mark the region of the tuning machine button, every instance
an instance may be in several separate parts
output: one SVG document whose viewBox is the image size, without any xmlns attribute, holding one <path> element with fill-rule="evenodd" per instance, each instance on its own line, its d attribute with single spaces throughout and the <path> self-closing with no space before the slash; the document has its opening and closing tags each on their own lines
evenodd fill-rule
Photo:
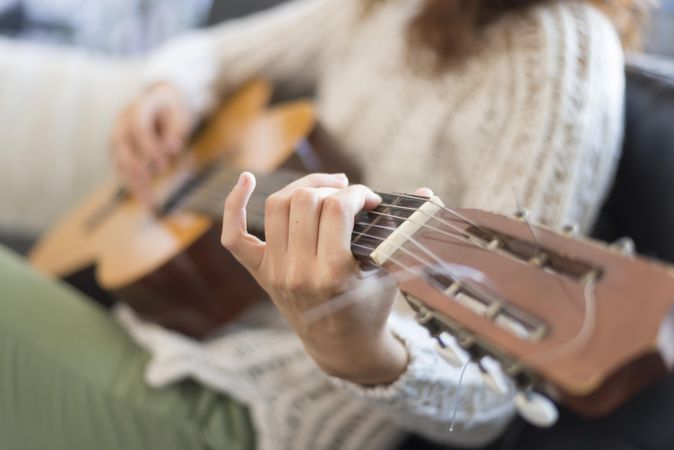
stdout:
<svg viewBox="0 0 674 450">
<path fill-rule="evenodd" d="M 634 256 L 636 252 L 636 247 L 634 242 L 630 237 L 624 237 L 619 239 L 609 246 L 610 248 L 615 251 L 620 253 L 625 256 L 630 257 Z"/>
<path fill-rule="evenodd" d="M 505 395 L 509 391 L 508 386 L 498 368 L 498 363 L 491 359 L 487 358 L 484 358 L 479 361 L 477 365 L 484 383 L 493 393 L 500 395 Z"/>
<path fill-rule="evenodd" d="M 461 368 L 465 363 L 468 358 L 465 354 L 461 355 L 457 349 L 450 342 L 447 333 L 443 333 L 436 337 L 436 352 L 442 359 L 454 368 Z"/>
<path fill-rule="evenodd" d="M 559 413 L 555 404 L 548 398 L 532 390 L 529 389 L 524 391 L 520 391 L 515 398 L 515 405 L 520 415 L 524 420 L 533 425 L 542 428 L 548 428 L 554 425 L 557 421 L 559 417 Z"/>
</svg>

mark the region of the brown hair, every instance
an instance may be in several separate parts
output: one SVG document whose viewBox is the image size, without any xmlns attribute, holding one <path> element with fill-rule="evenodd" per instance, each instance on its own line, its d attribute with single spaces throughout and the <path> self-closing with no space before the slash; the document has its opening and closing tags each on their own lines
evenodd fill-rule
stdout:
<svg viewBox="0 0 674 450">
<path fill-rule="evenodd" d="M 575 1 L 573 0 L 424 0 L 425 3 L 418 15 L 412 21 L 408 30 L 408 40 L 411 50 L 410 54 L 416 63 L 419 48 L 432 50 L 432 69 L 442 70 L 474 50 L 480 39 L 480 31 L 493 21 L 507 13 L 516 12 L 535 5 L 557 1 Z M 648 11 L 648 0 L 585 0 L 605 12 L 614 24 L 620 35 L 625 47 L 632 48 L 638 46 L 639 31 Z M 388 0 L 367 0 L 366 7 L 367 11 Z"/>
</svg>

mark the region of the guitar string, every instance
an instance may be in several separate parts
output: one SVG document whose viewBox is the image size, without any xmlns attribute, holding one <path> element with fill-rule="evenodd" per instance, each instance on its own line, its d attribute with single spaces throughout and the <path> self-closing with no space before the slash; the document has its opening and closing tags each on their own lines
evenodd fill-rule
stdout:
<svg viewBox="0 0 674 450">
<path fill-rule="evenodd" d="M 596 280 L 592 278 L 585 283 L 583 291 L 584 295 L 584 318 L 582 326 L 578 333 L 567 341 L 559 344 L 551 349 L 542 350 L 528 357 L 529 361 L 541 362 L 558 359 L 570 354 L 580 352 L 588 343 L 596 328 L 596 312 L 597 307 L 596 296 Z"/>
<path fill-rule="evenodd" d="M 461 387 L 462 388 L 464 376 L 467 369 L 471 362 L 469 358 L 464 364 L 460 375 L 458 385 L 457 384 L 456 396 L 454 400 L 453 412 L 451 417 L 449 431 L 453 433 L 454 429 L 459 404 L 460 402 Z"/>
<path fill-rule="evenodd" d="M 464 240 L 466 242 L 483 249 L 488 250 L 486 246 L 481 241 L 474 242 L 471 238 L 472 236 L 460 228 L 448 223 L 441 219 L 435 219 L 435 220 L 455 231 L 456 234 L 444 230 L 443 234 Z M 411 219 L 396 215 L 373 210 L 368 212 L 375 215 L 376 215 L 404 221 L 409 221 L 423 228 L 433 229 L 432 226 L 411 221 Z"/>
<path fill-rule="evenodd" d="M 208 204 L 211 200 L 218 203 L 217 206 L 211 205 L 213 209 L 220 208 L 223 199 L 221 194 L 222 190 L 221 184 L 211 183 L 207 183 L 198 190 L 193 196 L 193 198 L 205 197 L 204 201 Z M 430 203 L 457 217 L 467 223 L 483 231 L 488 234 L 492 234 L 477 224 L 456 211 L 441 204 L 435 202 L 430 199 L 423 197 L 399 193 L 389 194 L 399 197 Z M 283 183 L 289 180 L 283 180 L 283 182 L 266 182 L 259 183 L 256 191 L 264 196 L 268 195 L 283 187 Z M 397 205 L 392 205 L 383 203 L 378 206 L 390 207 L 409 210 L 415 210 L 415 208 L 405 207 Z M 424 211 L 420 212 L 441 222 L 448 226 L 452 225 Z M 461 230 L 461 234 L 470 234 L 465 231 Z M 227 179 L 231 181 L 235 181 L 232 177 Z"/>
<path fill-rule="evenodd" d="M 574 346 L 577 352 L 584 345 L 594 332 L 596 328 L 596 297 L 594 294 L 594 284 L 596 280 L 591 277 L 588 281 L 592 283 L 592 286 L 587 282 L 583 289 L 583 299 L 584 303 L 583 316 L 583 322 L 580 329 L 576 335 L 564 344 L 545 352 L 541 352 L 532 357 L 534 360 L 549 359 L 551 355 L 573 353 Z M 525 213 L 523 213 L 521 218 L 527 226 L 535 243 L 534 258 L 540 257 L 540 241 L 536 232 Z M 576 299 L 568 289 L 566 285 L 560 277 L 553 277 L 557 282 L 562 292 L 570 299 L 572 304 L 577 305 Z M 518 210 L 523 212 L 516 190 L 513 185 L 512 190 Z M 564 351 L 565 347 L 570 351 Z"/>
<path fill-rule="evenodd" d="M 453 403 L 452 412 L 449 429 L 450 433 L 454 432 L 458 410 L 460 404 L 462 387 L 463 387 L 465 374 L 468 368 L 473 361 L 472 359 L 467 359 L 464 363 L 460 373 L 459 380 L 457 384 L 456 393 Z M 414 269 L 409 268 L 392 257 L 388 257 L 396 264 L 405 268 L 407 272 L 411 273 Z M 346 301 L 347 305 L 353 304 L 356 300 L 350 298 Z M 374 251 L 368 247 L 358 244 L 351 244 L 353 245 Z M 409 252 L 401 247 L 408 254 Z M 320 308 L 320 306 L 316 308 L 314 309 Z"/>
<path fill-rule="evenodd" d="M 577 351 L 587 342 L 593 331 L 596 313 L 596 299 L 594 295 L 594 280 L 586 284 L 584 291 L 585 303 L 585 319 L 579 333 L 572 339 L 546 353 L 547 359 L 552 358 L 556 355 Z M 457 234 L 449 232 L 427 224 L 419 224 L 409 218 L 373 211 L 374 215 L 383 215 L 400 220 L 407 220 L 420 226 L 453 238 L 484 249 L 484 244 L 473 242 L 475 236 L 437 217 L 417 208 L 416 210 L 456 232 Z M 457 411 L 462 380 L 469 362 L 467 362 L 462 370 L 460 378 L 450 427 L 450 431 L 453 431 Z M 456 216 L 465 222 L 478 228 L 484 230 L 469 220 L 464 216 L 451 209 L 438 204 L 430 200 L 425 201 L 431 203 Z M 540 246 L 535 231 L 527 219 L 523 217 L 532 235 L 536 248 L 533 256 L 538 256 Z M 403 233 L 407 239 L 440 263 L 436 256 L 424 246 L 411 237 Z M 414 210 L 414 208 L 383 203 L 378 206 L 394 209 Z M 417 256 L 397 245 L 397 249 L 401 249 L 424 264 L 428 264 Z M 382 239 L 378 237 L 356 232 L 357 234 L 376 239 Z M 392 261 L 409 271 L 409 268 L 402 265 L 398 262 Z M 399 195 L 403 197 L 418 199 L 417 197 Z M 353 244 L 357 247 L 370 248 L 357 244 Z M 360 223 L 359 225 L 371 226 L 374 224 L 366 224 Z M 219 196 L 220 203 L 223 196 Z M 554 277 L 560 282 L 560 278 Z M 263 190 L 259 188 L 258 193 Z M 392 228 L 379 226 L 383 228 Z"/>
<path fill-rule="evenodd" d="M 482 287 L 477 286 L 472 283 L 467 283 L 465 278 L 451 272 L 447 267 L 447 263 L 441 260 L 431 253 L 428 248 L 413 238 L 408 237 L 408 240 L 417 246 L 421 250 L 427 253 L 431 258 L 435 260 L 430 266 L 435 266 L 443 268 L 447 272 L 454 282 L 456 282 L 465 287 L 463 288 L 469 288 L 480 296 L 488 301 L 495 302 L 500 302 L 507 305 L 509 302 L 497 294 L 497 298 L 494 298 L 492 294 L 486 291 Z M 429 264 L 422 260 L 416 255 L 413 254 L 402 246 L 397 244 L 393 244 L 396 250 L 397 251 L 401 250 L 416 259 L 423 264 Z M 354 231 L 353 234 L 357 234 L 383 242 L 387 239 L 381 237 L 361 232 Z M 480 273 L 487 278 L 481 271 Z"/>
<path fill-rule="evenodd" d="M 407 221 L 422 228 L 430 229 L 444 236 L 447 236 L 453 239 L 461 241 L 466 243 L 475 248 L 475 244 L 467 240 L 462 236 L 458 234 L 455 234 L 431 225 L 420 223 L 414 221 L 410 218 L 408 218 Z M 382 229 L 393 232 L 397 230 L 397 227 L 387 226 L 366 222 L 357 222 L 353 225 L 357 226 L 361 226 L 366 228 L 371 227 Z M 436 240 L 440 242 L 449 244 L 450 242 L 442 240 Z M 488 250 L 484 247 L 479 247 L 480 250 Z"/>
<path fill-rule="evenodd" d="M 439 267 L 441 267 L 449 273 L 450 277 L 459 282 L 460 277 L 458 277 L 449 270 L 446 263 L 439 257 L 429 248 L 425 245 L 421 243 L 416 239 L 403 231 L 400 227 L 395 230 L 404 236 L 407 241 L 412 243 L 416 246 L 423 252 L 427 254 Z M 393 243 L 393 245 L 396 250 L 400 250 L 402 247 L 401 245 Z M 378 239 L 384 239 L 374 236 L 369 236 Z"/>
<path fill-rule="evenodd" d="M 461 214 L 453 208 L 449 208 L 444 205 L 439 203 L 435 203 L 431 197 L 425 201 L 438 207 L 456 217 L 486 233 L 487 234 L 493 234 L 478 224 Z M 403 198 L 416 199 L 419 197 L 408 194 L 401 193 L 395 194 Z"/>
<path fill-rule="evenodd" d="M 580 331 L 575 337 L 551 351 L 546 352 L 547 357 L 577 351 L 586 343 L 595 328 L 596 304 L 596 298 L 594 294 L 595 281 L 592 280 L 586 284 L 584 291 L 585 302 L 584 321 Z M 383 215 L 401 220 L 407 220 L 420 226 L 468 243 L 473 246 L 486 247 L 481 242 L 477 243 L 473 241 L 476 237 L 470 233 L 420 209 L 383 203 L 378 206 L 394 209 L 416 210 L 447 227 L 453 229 L 457 234 L 452 233 L 427 224 L 419 224 L 408 218 L 372 211 L 376 215 Z M 427 201 L 482 231 L 486 230 L 455 211 L 428 199 Z M 535 247 L 534 257 L 539 256 L 540 246 L 538 238 L 532 226 L 524 215 L 523 219 L 531 232 Z M 450 431 L 453 430 L 459 398 L 458 398 L 464 373 L 469 362 L 467 362 L 462 371 L 457 392 L 457 397 L 451 422 Z M 408 236 L 408 240 L 435 259 L 437 258 L 421 244 Z M 560 284 L 565 293 L 574 300 L 559 277 L 554 277 Z M 396 246 L 425 264 L 422 259 L 403 248 Z M 401 197 L 419 200 L 419 197 L 397 194 Z M 378 237 L 356 232 L 357 234 L 376 239 L 382 239 Z M 359 223 L 360 226 L 373 226 L 373 224 L 367 224 Z M 370 248 L 357 244 L 352 244 L 357 247 Z M 381 228 L 390 229 L 391 227 L 376 226 Z M 222 195 L 218 199 L 222 202 Z M 518 198 L 515 199 L 519 207 Z M 486 234 L 491 235 L 488 231 Z"/>
<path fill-rule="evenodd" d="M 457 234 L 455 234 L 427 224 L 420 224 L 407 217 L 399 216 L 392 214 L 388 214 L 377 211 L 370 211 L 374 214 L 400 220 L 407 220 L 422 227 L 433 230 L 451 238 L 464 241 L 470 245 L 478 246 L 485 249 L 485 245 L 480 242 L 474 242 L 471 238 L 475 235 L 468 234 L 469 237 L 461 236 L 466 232 L 455 226 L 424 211 L 421 212 L 433 219 L 457 232 Z M 567 296 L 571 299 L 573 304 L 577 305 L 577 303 L 559 277 L 555 277 L 560 286 Z M 379 205 L 390 208 L 408 210 L 415 210 L 414 208 L 397 205 L 393 205 L 384 203 Z M 539 248 L 538 239 L 533 228 L 525 216 L 524 219 L 528 226 L 536 243 L 536 248 Z M 261 214 L 261 211 L 250 210 L 252 214 Z M 420 198 L 413 196 L 406 196 L 416 200 L 421 200 Z M 462 219 L 468 221 L 465 217 L 459 215 Z M 361 224 L 360 225 L 370 226 L 373 224 Z M 453 212 L 452 210 L 445 208 L 448 212 Z M 437 203 L 425 200 L 439 206 Z M 271 190 L 276 189 L 274 185 Z M 537 251 L 535 256 L 539 255 Z M 391 227 L 390 231 L 394 231 Z"/>
<path fill-rule="evenodd" d="M 471 238 L 477 237 L 446 221 L 417 208 L 383 203 L 377 206 L 387 207 L 393 209 L 414 210 L 420 212 L 454 231 L 454 233 L 426 224 L 420 224 L 407 217 L 384 213 L 377 211 L 369 211 L 373 214 L 413 223 L 423 227 L 483 249 L 488 250 L 482 242 L 474 242 Z M 594 329 L 596 302 L 592 290 L 587 288 L 584 291 L 585 302 L 584 321 L 579 333 L 567 342 L 552 350 L 553 353 L 567 353 L 566 349 L 573 350 L 585 343 Z M 424 201 L 433 204 L 454 215 L 467 223 L 481 229 L 481 227 L 455 211 L 428 199 Z M 405 237 L 421 250 L 427 253 L 441 265 L 442 261 L 424 246 L 410 236 Z M 537 237 L 533 228 L 527 219 L 523 217 L 533 237 L 537 249 L 535 255 L 539 254 L 539 246 Z M 419 197 L 402 194 L 394 194 L 406 198 L 421 200 Z M 573 300 L 573 298 L 562 283 L 562 287 L 566 294 Z M 249 212 L 253 214 L 264 212 L 253 209 Z M 373 224 L 360 223 L 361 226 L 373 226 Z M 396 228 L 378 226 L 392 231 Z M 384 240 L 376 236 L 370 236 L 364 235 L 367 237 Z M 279 186 L 269 186 L 273 189 L 269 193 L 275 190 Z M 263 189 L 259 189 L 258 193 L 266 194 Z M 561 283 L 561 279 L 554 277 L 557 281 Z M 222 196 L 218 197 L 222 201 Z"/>
<path fill-rule="evenodd" d="M 590 338 L 595 328 L 596 318 L 596 298 L 594 294 L 595 284 L 596 280 L 590 279 L 586 284 L 584 289 L 585 309 L 584 323 L 578 333 L 567 341 L 550 349 L 541 350 L 526 358 L 530 361 L 542 361 L 560 358 L 568 354 L 580 351 Z M 428 264 L 419 257 L 403 247 L 396 245 L 396 250 L 401 250 L 423 264 Z M 381 237 L 354 231 L 353 233 L 384 242 L 386 239 Z M 423 244 L 410 240 L 423 251 L 425 250 Z M 455 281 L 461 282 L 461 280 L 452 275 Z M 478 290 L 473 285 L 473 289 Z"/>
</svg>

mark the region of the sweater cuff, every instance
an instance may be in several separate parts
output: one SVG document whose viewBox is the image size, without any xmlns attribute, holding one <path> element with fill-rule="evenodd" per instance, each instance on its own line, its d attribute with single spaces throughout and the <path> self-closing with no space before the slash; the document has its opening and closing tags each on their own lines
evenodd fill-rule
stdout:
<svg viewBox="0 0 674 450">
<path fill-rule="evenodd" d="M 210 111 L 215 105 L 217 96 L 216 85 L 218 70 L 213 43 L 204 33 L 194 32 L 173 41 L 161 48 L 150 57 L 145 66 L 141 76 L 143 86 L 147 87 L 160 82 L 171 82 L 183 94 L 188 106 L 198 117 L 202 117 Z"/>
<path fill-rule="evenodd" d="M 334 377 L 330 377 L 332 383 L 338 387 L 344 389 L 364 398 L 396 403 L 401 399 L 418 397 L 420 384 L 420 380 L 427 378 L 429 373 L 436 373 L 438 368 L 447 364 L 436 353 L 433 339 L 429 336 L 426 330 L 397 316 L 393 315 L 389 321 L 389 326 L 394 335 L 405 345 L 409 359 L 406 369 L 397 380 L 388 385 L 366 386 Z"/>
</svg>

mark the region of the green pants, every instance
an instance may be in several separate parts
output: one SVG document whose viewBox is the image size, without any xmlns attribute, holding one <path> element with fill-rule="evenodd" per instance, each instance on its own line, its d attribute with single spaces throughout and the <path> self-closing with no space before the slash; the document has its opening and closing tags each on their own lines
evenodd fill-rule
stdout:
<svg viewBox="0 0 674 450">
<path fill-rule="evenodd" d="M 191 382 L 186 382 L 164 389 L 153 389 L 143 383 L 143 369 L 149 357 L 128 338 L 123 330 L 105 313 L 87 299 L 70 289 L 36 275 L 19 258 L 0 248 L 0 450 L 135 450 L 254 449 L 254 432 L 247 410 L 230 399 Z"/>
</svg>

